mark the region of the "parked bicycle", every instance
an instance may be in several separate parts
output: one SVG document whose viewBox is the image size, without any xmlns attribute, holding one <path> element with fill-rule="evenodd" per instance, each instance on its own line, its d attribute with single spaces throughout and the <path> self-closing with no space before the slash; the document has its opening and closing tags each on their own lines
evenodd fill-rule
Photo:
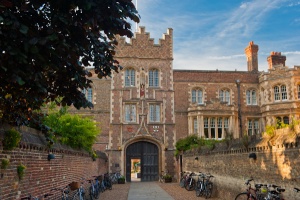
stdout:
<svg viewBox="0 0 300 200">
<path fill-rule="evenodd" d="M 111 183 L 114 184 L 118 183 L 118 180 L 121 176 L 120 171 L 118 171 L 114 173 L 111 173 L 109 177 L 110 177 Z"/>
<path fill-rule="evenodd" d="M 90 200 L 95 200 L 99 198 L 100 194 L 100 183 L 98 179 L 98 176 L 94 177 L 93 179 L 87 180 L 90 184 L 89 190 L 89 194 Z"/>
<path fill-rule="evenodd" d="M 285 200 L 283 199 L 281 194 L 286 190 L 284 189 L 279 186 L 271 184 L 272 185 L 267 185 L 268 189 L 268 193 L 266 198 L 264 199 L 267 200 Z M 272 188 L 274 189 L 271 189 Z"/>
<path fill-rule="evenodd" d="M 213 183 L 211 182 L 211 178 L 215 177 L 214 176 L 210 174 L 206 174 L 206 175 L 200 172 L 200 174 L 198 176 L 198 181 L 195 189 L 196 191 L 196 196 L 199 196 L 197 197 L 204 195 L 206 199 L 210 198 L 212 196 L 213 188 Z"/>
<path fill-rule="evenodd" d="M 194 178 L 192 177 L 196 174 L 193 172 L 192 172 L 188 175 L 188 179 L 187 177 L 185 184 L 185 188 L 186 190 L 191 191 L 195 189 L 196 182 Z"/>
<path fill-rule="evenodd" d="M 72 200 L 84 200 L 85 192 L 83 185 L 84 184 L 83 180 L 80 182 L 73 182 L 70 184 L 69 185 L 71 190 L 76 190 L 75 194 L 73 195 Z"/>
<path fill-rule="evenodd" d="M 180 172 L 180 178 L 181 176 L 180 180 L 180 184 L 179 182 L 180 187 L 185 188 L 185 185 L 187 180 L 189 176 L 188 177 L 189 173 L 187 172 Z"/>
<path fill-rule="evenodd" d="M 61 200 L 69 200 L 69 198 L 70 188 L 68 184 L 66 187 L 60 188 L 52 188 L 51 191 L 60 191 L 61 193 Z"/>
<path fill-rule="evenodd" d="M 246 192 L 239 193 L 235 198 L 235 200 L 263 200 L 263 198 L 264 198 L 260 192 L 260 188 L 264 185 L 262 184 L 253 184 L 255 185 L 254 189 L 251 184 L 252 180 L 254 182 L 253 178 L 246 180 L 245 184 L 247 187 Z"/>
</svg>

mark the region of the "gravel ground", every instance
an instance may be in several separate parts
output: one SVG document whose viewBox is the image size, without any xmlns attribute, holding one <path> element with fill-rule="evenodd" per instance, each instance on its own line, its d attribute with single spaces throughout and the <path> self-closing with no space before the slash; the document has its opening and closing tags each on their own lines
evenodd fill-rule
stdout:
<svg viewBox="0 0 300 200">
<path fill-rule="evenodd" d="M 195 192 L 196 191 L 188 191 L 183 188 L 180 187 L 178 183 L 161 183 L 157 182 L 158 185 L 163 189 L 176 200 L 202 200 L 206 199 L 201 197 L 196 197 Z M 126 183 L 124 184 L 117 184 L 113 185 L 113 189 L 111 190 L 107 190 L 103 193 L 102 194 L 101 192 L 100 199 L 107 200 L 127 200 L 128 195 L 130 187 L 130 183 Z M 212 200 L 223 200 L 225 199 L 213 198 L 209 198 Z"/>
</svg>

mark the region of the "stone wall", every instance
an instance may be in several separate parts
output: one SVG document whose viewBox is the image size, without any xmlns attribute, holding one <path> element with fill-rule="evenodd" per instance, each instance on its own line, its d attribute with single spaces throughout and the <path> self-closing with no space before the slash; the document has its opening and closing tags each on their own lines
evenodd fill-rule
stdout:
<svg viewBox="0 0 300 200">
<path fill-rule="evenodd" d="M 286 189 L 284 193 L 285 199 L 292 200 L 299 199 L 299 195 L 292 191 L 294 187 L 300 187 L 300 148 L 299 146 L 300 138 L 295 138 L 286 130 L 280 130 L 280 133 L 274 138 L 270 140 L 270 138 L 253 139 L 246 149 L 237 139 L 229 145 L 225 143 L 219 145 L 212 151 L 202 149 L 200 152 L 189 152 L 184 154 L 183 159 L 183 171 L 188 171 L 210 173 L 216 177 L 213 180 L 215 188 L 215 196 L 224 197 L 227 199 L 234 199 L 236 195 L 246 189 L 245 182 L 248 178 L 253 177 L 256 183 L 273 184 L 279 185 Z M 248 158 L 250 153 L 256 153 L 257 159 Z M 198 160 L 194 159 L 198 156 Z"/>
<path fill-rule="evenodd" d="M 1 164 L 2 159 L 9 159 L 10 165 L 5 169 L 0 169 L 0 200 L 15 200 L 28 195 L 41 195 L 50 192 L 50 189 L 55 188 L 61 188 L 74 181 L 80 181 L 82 177 L 86 179 L 107 172 L 107 165 L 105 156 L 99 152 L 99 157 L 94 162 L 87 152 L 74 150 L 67 147 L 56 144 L 50 149 L 47 148 L 45 138 L 42 134 L 31 129 L 21 128 L 22 136 L 22 140 L 19 146 L 12 151 L 3 150 L 3 144 L 0 142 L 0 162 Z M 21 164 L 26 166 L 24 177 L 20 181 L 17 172 L 17 166 Z M 55 155 L 55 159 L 48 161 L 48 154 L 51 153 Z M 0 141 L 3 135 L 3 127 L 0 127 Z M 57 192 L 52 197 L 56 199 L 61 195 Z M 86 187 L 89 185 L 86 182 Z"/>
</svg>

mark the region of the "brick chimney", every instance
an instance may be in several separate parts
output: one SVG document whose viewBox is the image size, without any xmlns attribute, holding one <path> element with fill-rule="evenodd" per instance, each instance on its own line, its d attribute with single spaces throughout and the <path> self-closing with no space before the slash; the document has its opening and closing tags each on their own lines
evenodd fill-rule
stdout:
<svg viewBox="0 0 300 200">
<path fill-rule="evenodd" d="M 254 42 L 253 41 L 249 42 L 249 45 L 245 48 L 245 52 L 247 59 L 247 63 L 248 71 L 258 71 L 258 56 L 257 54 L 259 49 L 258 45 L 254 44 Z"/>
<path fill-rule="evenodd" d="M 281 52 L 271 52 L 267 59 L 269 67 L 269 69 L 272 69 L 274 66 L 279 65 L 285 66 L 286 56 L 282 55 L 281 56 Z"/>
</svg>

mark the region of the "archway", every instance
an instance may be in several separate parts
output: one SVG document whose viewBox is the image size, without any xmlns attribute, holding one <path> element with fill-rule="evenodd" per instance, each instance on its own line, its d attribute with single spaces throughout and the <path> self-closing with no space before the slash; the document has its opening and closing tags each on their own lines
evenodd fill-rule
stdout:
<svg viewBox="0 0 300 200">
<path fill-rule="evenodd" d="M 141 181 L 154 181 L 158 180 L 158 178 L 159 172 L 158 174 L 159 166 L 159 151 L 157 145 L 154 144 L 149 142 L 144 141 L 140 141 L 129 145 L 126 149 L 126 180 L 130 182 L 131 181 L 132 159 L 139 159 L 140 161 L 140 175 Z"/>
</svg>

